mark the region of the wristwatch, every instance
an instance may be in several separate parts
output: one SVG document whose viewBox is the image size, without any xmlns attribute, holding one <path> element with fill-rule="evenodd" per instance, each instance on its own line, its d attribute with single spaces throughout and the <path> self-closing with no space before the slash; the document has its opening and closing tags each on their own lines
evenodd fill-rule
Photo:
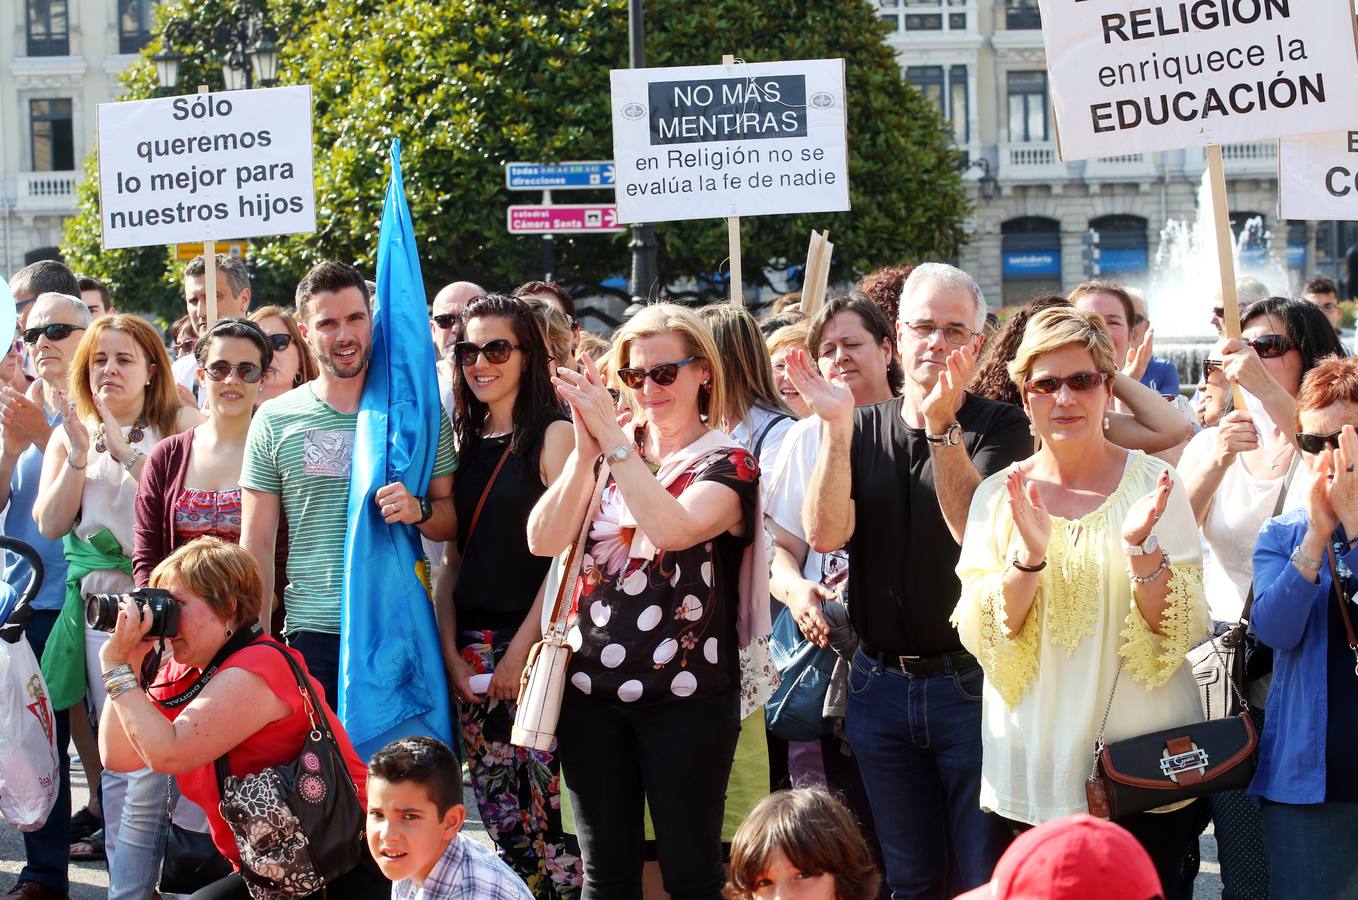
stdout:
<svg viewBox="0 0 1358 900">
<path fill-rule="evenodd" d="M 605 458 L 609 465 L 623 462 L 631 455 L 635 452 L 633 446 L 628 443 L 621 443 L 608 452 Z"/>
<path fill-rule="evenodd" d="M 421 516 L 414 524 L 416 525 L 423 524 L 431 518 L 433 513 L 432 501 L 428 498 L 424 496 L 414 498 L 418 500 Z"/>
<path fill-rule="evenodd" d="M 1137 545 L 1125 544 L 1124 549 L 1125 553 L 1129 558 L 1152 554 L 1159 548 L 1158 540 L 1155 534 L 1151 533 L 1141 544 Z"/>
<path fill-rule="evenodd" d="M 959 422 L 955 421 L 945 429 L 943 433 L 938 435 L 930 434 L 926 428 L 924 435 L 927 442 L 933 444 L 945 446 L 954 446 L 962 444 L 962 430 Z"/>
</svg>

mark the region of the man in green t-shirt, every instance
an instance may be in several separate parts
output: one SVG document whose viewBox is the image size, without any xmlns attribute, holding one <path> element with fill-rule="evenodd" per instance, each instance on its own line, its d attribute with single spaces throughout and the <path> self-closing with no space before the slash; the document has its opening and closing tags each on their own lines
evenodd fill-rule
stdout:
<svg viewBox="0 0 1358 900">
<path fill-rule="evenodd" d="M 334 707 L 338 702 L 341 605 L 350 474 L 358 413 L 372 341 L 372 315 L 368 288 L 360 273 L 346 264 L 326 261 L 318 264 L 302 279 L 297 291 L 298 315 L 305 342 L 320 364 L 320 376 L 262 406 L 251 425 L 242 470 L 242 545 L 254 558 L 264 579 L 261 622 L 268 631 L 274 594 L 274 553 L 280 513 L 286 514 L 288 527 L 287 587 L 284 592 L 286 641 L 301 652 Z M 456 467 L 451 428 L 443 414 L 433 474 L 426 497 L 415 497 L 398 481 L 378 489 L 374 497 L 387 523 L 411 524 L 432 541 L 450 540 L 457 531 L 452 496 L 452 473 Z"/>
</svg>

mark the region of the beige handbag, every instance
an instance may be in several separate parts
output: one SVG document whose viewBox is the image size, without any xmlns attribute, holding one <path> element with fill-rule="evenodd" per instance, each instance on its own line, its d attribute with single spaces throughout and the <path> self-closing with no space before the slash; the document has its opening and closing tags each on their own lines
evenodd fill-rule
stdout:
<svg viewBox="0 0 1358 900">
<path fill-rule="evenodd" d="M 601 468 L 577 538 L 568 551 L 542 639 L 531 648 L 521 679 L 518 703 L 510 740 L 513 745 L 546 752 L 552 749 L 567 679 L 567 670 L 572 652 L 567 640 L 571 604 L 581 567 L 585 540 L 599 505 L 608 471 Z"/>
</svg>

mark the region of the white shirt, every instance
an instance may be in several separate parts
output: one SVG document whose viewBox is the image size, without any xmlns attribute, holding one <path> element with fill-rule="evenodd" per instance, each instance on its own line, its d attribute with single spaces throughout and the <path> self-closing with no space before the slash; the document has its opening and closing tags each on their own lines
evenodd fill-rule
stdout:
<svg viewBox="0 0 1358 900">
<path fill-rule="evenodd" d="M 766 516 L 806 544 L 806 537 L 802 522 L 802 508 L 806 490 L 809 485 L 821 444 L 819 427 L 822 420 L 813 415 L 790 426 L 783 438 L 770 483 L 766 482 Z M 809 546 L 802 571 L 803 577 L 817 583 L 832 585 L 842 581 L 847 571 L 847 550 L 841 549 L 824 555 Z"/>
</svg>

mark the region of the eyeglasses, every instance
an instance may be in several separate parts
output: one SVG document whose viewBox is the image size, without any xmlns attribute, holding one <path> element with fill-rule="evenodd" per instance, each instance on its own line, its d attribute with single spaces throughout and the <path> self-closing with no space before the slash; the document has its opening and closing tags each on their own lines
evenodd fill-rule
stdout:
<svg viewBox="0 0 1358 900">
<path fill-rule="evenodd" d="M 221 382 L 226 380 L 233 371 L 237 374 L 241 381 L 248 384 L 253 384 L 259 382 L 265 372 L 260 365 L 250 362 L 244 362 L 234 365 L 223 360 L 217 360 L 205 367 L 205 373 L 213 382 Z"/>
<path fill-rule="evenodd" d="M 45 335 L 49 341 L 55 342 L 64 340 L 77 330 L 85 330 L 84 326 L 61 323 L 54 323 L 49 325 L 30 328 L 23 331 L 23 341 L 28 344 L 36 344 L 40 336 Z"/>
<path fill-rule="evenodd" d="M 1225 311 L 1224 306 L 1214 306 L 1212 310 L 1214 317 L 1220 319 L 1225 319 Z"/>
<path fill-rule="evenodd" d="M 1292 341 L 1283 335 L 1274 333 L 1262 335 L 1258 338 L 1245 342 L 1255 350 L 1259 357 L 1265 359 L 1280 357 L 1295 347 Z"/>
<path fill-rule="evenodd" d="M 512 344 L 508 339 L 496 339 L 479 346 L 473 342 L 465 341 L 457 342 L 453 348 L 455 359 L 459 365 L 468 366 L 475 364 L 479 355 L 483 355 L 488 363 L 499 365 L 508 361 L 514 350 L 522 349 L 520 345 Z"/>
<path fill-rule="evenodd" d="M 1208 358 L 1204 358 L 1203 363 L 1203 380 L 1206 381 L 1210 380 L 1211 376 L 1214 371 L 1221 371 L 1223 367 L 1223 361 Z"/>
<path fill-rule="evenodd" d="M 183 356 L 192 353 L 196 347 L 197 343 L 197 337 L 184 339 L 176 343 L 174 347 L 177 356 Z"/>
<path fill-rule="evenodd" d="M 650 377 L 658 386 L 669 386 L 676 381 L 680 369 L 697 359 L 697 356 L 689 356 L 681 361 L 659 364 L 648 369 L 643 369 L 632 367 L 618 369 L 616 375 L 626 386 L 632 389 L 641 389 L 644 385 L 646 378 Z"/>
<path fill-rule="evenodd" d="M 964 345 L 977 333 L 961 325 L 939 325 L 930 320 L 916 320 L 905 322 L 906 326 L 914 336 L 923 339 L 929 339 L 935 332 L 942 331 L 946 343 L 956 346 Z"/>
<path fill-rule="evenodd" d="M 1303 432 L 1297 432 L 1295 435 L 1298 447 L 1304 452 L 1311 454 L 1318 454 L 1327 449 L 1338 449 L 1341 430 L 1337 430 L 1332 433 L 1323 435 Z"/>
<path fill-rule="evenodd" d="M 452 329 L 458 320 L 457 314 L 439 314 L 431 316 L 431 320 L 440 328 L 445 330 Z"/>
<path fill-rule="evenodd" d="M 1031 380 L 1025 383 L 1025 390 L 1032 394 L 1041 395 L 1049 395 L 1057 393 L 1062 386 L 1067 386 L 1074 392 L 1085 392 L 1096 389 L 1106 383 L 1110 376 L 1105 373 L 1097 372 L 1083 372 L 1064 377 L 1049 376 Z"/>
<path fill-rule="evenodd" d="M 290 347 L 293 341 L 293 337 L 290 333 L 284 332 L 266 335 L 274 353 L 284 351 Z"/>
</svg>

